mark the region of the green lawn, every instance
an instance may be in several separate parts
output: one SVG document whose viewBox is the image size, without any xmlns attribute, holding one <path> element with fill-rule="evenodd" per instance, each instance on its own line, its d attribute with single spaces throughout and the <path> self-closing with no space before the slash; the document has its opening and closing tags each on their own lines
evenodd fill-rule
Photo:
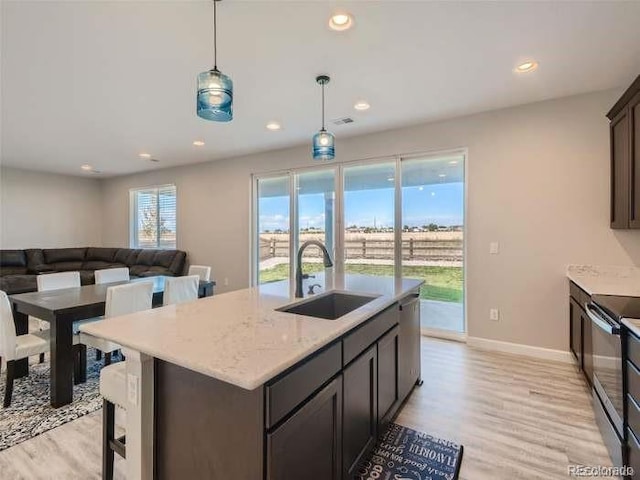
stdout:
<svg viewBox="0 0 640 480">
<path fill-rule="evenodd" d="M 403 276 L 410 278 L 424 279 L 425 283 L 420 289 L 420 298 L 426 299 L 460 303 L 463 301 L 463 267 L 404 266 L 403 271 Z M 346 273 L 386 276 L 393 276 L 393 266 L 387 265 L 345 264 Z M 267 283 L 286 279 L 288 275 L 289 265 L 282 264 L 260 272 L 260 283 Z M 312 273 L 322 271 L 324 267 L 319 263 L 305 263 L 304 272 Z"/>
</svg>

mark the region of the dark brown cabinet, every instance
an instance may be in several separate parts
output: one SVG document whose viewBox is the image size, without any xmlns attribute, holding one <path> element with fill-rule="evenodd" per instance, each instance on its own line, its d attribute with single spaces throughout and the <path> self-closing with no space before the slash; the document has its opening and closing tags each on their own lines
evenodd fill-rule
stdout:
<svg viewBox="0 0 640 480">
<path fill-rule="evenodd" d="M 399 390 L 399 396 L 402 400 L 410 393 L 413 387 L 420 378 L 420 303 L 419 294 L 415 293 L 400 301 L 399 342 L 398 388 Z"/>
<path fill-rule="evenodd" d="M 398 378 L 398 352 L 399 328 L 397 325 L 377 342 L 378 370 L 378 427 L 379 431 L 383 431 L 390 421 L 394 414 L 399 401 Z"/>
<path fill-rule="evenodd" d="M 342 443 L 342 412 L 343 404 L 342 377 L 340 375 L 315 395 L 286 421 L 267 436 L 267 480 L 292 480 L 296 479 L 323 480 L 338 480 L 342 478 L 342 463 L 341 459 Z"/>
<path fill-rule="evenodd" d="M 610 121 L 611 188 L 611 217 L 610 222 L 611 228 L 620 229 L 640 228 L 640 75 L 608 113 L 607 116 Z"/>
<path fill-rule="evenodd" d="M 591 321 L 584 310 L 584 305 L 590 300 L 590 296 L 571 281 L 570 286 L 569 313 L 569 323 L 570 349 L 576 360 L 577 365 L 583 372 L 590 385 L 593 381 L 593 365 Z"/>
<path fill-rule="evenodd" d="M 343 372 L 343 462 L 344 466 L 343 473 L 343 479 L 354 478 L 359 462 L 375 445 L 377 434 L 377 353 L 376 345 L 374 345 L 346 368 Z"/>
</svg>

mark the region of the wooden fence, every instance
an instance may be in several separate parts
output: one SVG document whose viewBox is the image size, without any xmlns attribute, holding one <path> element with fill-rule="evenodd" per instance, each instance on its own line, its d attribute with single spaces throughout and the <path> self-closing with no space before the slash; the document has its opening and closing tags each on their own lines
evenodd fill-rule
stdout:
<svg viewBox="0 0 640 480">
<path fill-rule="evenodd" d="M 411 237 L 402 241 L 402 257 L 406 260 L 457 261 L 463 261 L 463 239 L 420 239 Z M 383 239 L 359 238 L 359 239 L 345 239 L 346 259 L 381 259 L 392 260 L 394 256 L 394 239 Z M 260 240 L 260 261 L 275 257 L 289 257 L 289 240 L 262 236 Z M 304 258 L 321 257 L 319 248 L 310 248 L 305 251 Z"/>
</svg>

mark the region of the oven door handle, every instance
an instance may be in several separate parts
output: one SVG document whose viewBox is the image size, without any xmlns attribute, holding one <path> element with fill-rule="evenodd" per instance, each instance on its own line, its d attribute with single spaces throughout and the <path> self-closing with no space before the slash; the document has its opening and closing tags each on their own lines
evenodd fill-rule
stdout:
<svg viewBox="0 0 640 480">
<path fill-rule="evenodd" d="M 607 333 L 611 335 L 620 335 L 620 328 L 617 326 L 615 326 L 605 320 L 595 313 L 593 311 L 593 307 L 589 303 L 585 303 L 585 310 L 588 316 L 594 324 Z"/>
</svg>

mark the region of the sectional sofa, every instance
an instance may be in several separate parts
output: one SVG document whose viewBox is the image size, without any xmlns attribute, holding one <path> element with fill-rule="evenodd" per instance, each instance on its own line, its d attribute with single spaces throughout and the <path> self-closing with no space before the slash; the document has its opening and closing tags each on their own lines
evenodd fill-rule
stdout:
<svg viewBox="0 0 640 480">
<path fill-rule="evenodd" d="M 162 250 L 115 248 L 82 247 L 76 248 L 0 250 L 0 290 L 12 294 L 37 291 L 36 278 L 38 274 L 66 271 L 79 271 L 83 285 L 94 283 L 94 271 L 100 269 L 122 267 L 129 267 L 131 277 L 144 277 L 160 275 L 177 276 L 183 275 L 186 261 L 186 252 L 178 250 Z"/>
</svg>

